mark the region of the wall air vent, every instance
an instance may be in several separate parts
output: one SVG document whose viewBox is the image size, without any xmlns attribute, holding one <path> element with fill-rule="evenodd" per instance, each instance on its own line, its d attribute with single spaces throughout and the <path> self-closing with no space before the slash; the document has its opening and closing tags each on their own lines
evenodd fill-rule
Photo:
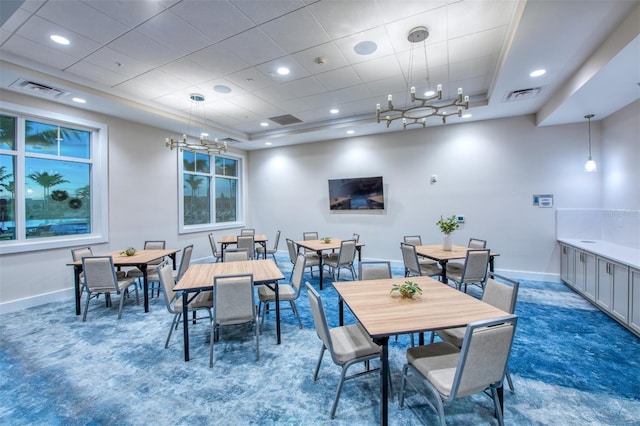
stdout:
<svg viewBox="0 0 640 426">
<path fill-rule="evenodd" d="M 525 100 L 534 98 L 541 92 L 542 88 L 540 86 L 535 88 L 530 88 L 518 90 L 513 91 L 508 93 L 505 97 L 504 102 L 508 102 L 521 100 Z"/>
<path fill-rule="evenodd" d="M 303 121 L 294 116 L 289 114 L 285 114 L 287 115 L 283 115 L 274 117 L 270 117 L 269 120 L 281 125 L 286 125 L 300 123 Z"/>
<path fill-rule="evenodd" d="M 10 87 L 15 88 L 33 95 L 45 97 L 50 98 L 59 98 L 65 96 L 69 94 L 69 92 L 62 89 L 57 88 L 40 83 L 26 80 L 19 79 L 10 85 Z"/>
</svg>

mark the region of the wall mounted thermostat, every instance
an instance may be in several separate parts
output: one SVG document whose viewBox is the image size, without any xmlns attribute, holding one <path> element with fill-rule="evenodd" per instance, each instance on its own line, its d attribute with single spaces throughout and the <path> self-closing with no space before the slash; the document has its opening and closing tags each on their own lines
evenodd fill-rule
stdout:
<svg viewBox="0 0 640 426">
<path fill-rule="evenodd" d="M 456 218 L 457 223 L 459 223 L 460 224 L 465 222 L 465 218 L 464 215 L 457 215 Z"/>
</svg>

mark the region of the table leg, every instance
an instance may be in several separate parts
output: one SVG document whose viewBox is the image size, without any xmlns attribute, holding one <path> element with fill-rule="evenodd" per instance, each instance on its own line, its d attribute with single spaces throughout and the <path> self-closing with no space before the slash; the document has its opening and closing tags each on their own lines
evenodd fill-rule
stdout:
<svg viewBox="0 0 640 426">
<path fill-rule="evenodd" d="M 174 253 L 169 255 L 172 260 L 173 271 L 174 270 L 176 270 L 176 253 Z"/>
<path fill-rule="evenodd" d="M 274 284 L 275 297 L 276 309 L 276 320 L 277 340 L 277 344 L 281 344 L 281 337 L 280 316 L 280 309 L 279 290 L 279 286 L 277 280 Z"/>
<path fill-rule="evenodd" d="M 439 260 L 439 263 L 441 267 L 441 282 L 447 284 L 448 282 L 446 271 L 447 262 L 449 262 L 445 259 L 443 260 Z"/>
<path fill-rule="evenodd" d="M 319 250 L 316 252 L 319 259 L 319 280 L 320 282 L 319 287 L 321 291 L 323 288 L 323 265 L 322 250 Z"/>
<path fill-rule="evenodd" d="M 489 259 L 489 268 L 490 272 L 494 273 L 494 256 L 490 256 Z"/>
<path fill-rule="evenodd" d="M 74 265 L 74 278 L 75 300 L 75 305 L 76 315 L 81 315 L 81 296 L 80 279 L 80 275 L 82 271 L 82 265 Z"/>
<path fill-rule="evenodd" d="M 358 260 L 360 263 L 361 259 L 361 246 L 356 246 L 356 248 L 358 255 Z"/>
<path fill-rule="evenodd" d="M 149 298 L 148 283 L 147 264 L 145 263 L 143 264 L 137 265 L 135 266 L 139 268 L 143 274 L 143 283 L 144 305 L 144 309 L 145 313 L 149 312 Z"/>
<path fill-rule="evenodd" d="M 373 339 L 375 343 L 381 346 L 382 353 L 381 354 L 381 368 L 380 372 L 381 394 L 380 424 L 384 426 L 388 425 L 388 404 L 389 384 L 388 380 L 389 376 L 388 344 L 389 336 L 382 337 Z"/>
<path fill-rule="evenodd" d="M 224 252 L 228 244 L 224 243 L 220 243 L 221 251 L 221 261 L 224 261 Z"/>
<path fill-rule="evenodd" d="M 339 307 L 339 326 L 343 326 L 344 324 L 344 302 L 342 298 L 340 296 L 339 298 L 339 303 L 338 301 Z"/>
<path fill-rule="evenodd" d="M 182 295 L 183 299 L 183 328 L 184 354 L 185 362 L 189 361 L 190 357 L 189 352 L 189 339 L 188 322 L 189 324 L 188 317 L 188 304 L 189 302 L 188 297 L 188 293 L 184 290 Z"/>
</svg>

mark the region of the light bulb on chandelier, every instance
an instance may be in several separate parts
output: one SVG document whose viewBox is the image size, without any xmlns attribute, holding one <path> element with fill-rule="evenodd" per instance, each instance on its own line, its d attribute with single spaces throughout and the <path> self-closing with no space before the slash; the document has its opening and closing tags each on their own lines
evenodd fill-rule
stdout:
<svg viewBox="0 0 640 426">
<path fill-rule="evenodd" d="M 406 103 L 404 108 L 394 107 L 392 95 L 388 94 L 387 109 L 382 110 L 380 104 L 376 104 L 376 116 L 378 124 L 383 119 L 388 127 L 394 120 L 401 120 L 404 129 L 411 125 L 420 125 L 425 128 L 427 118 L 434 116 L 442 118 L 442 123 L 446 124 L 447 116 L 456 115 L 461 118 L 463 109 L 469 109 L 469 96 L 464 96 L 462 88 L 458 88 L 457 97 L 449 102 L 441 102 L 443 97 L 443 85 L 438 84 L 434 95 L 423 97 L 416 95 L 416 86 L 411 86 L 409 91 L 410 99 L 413 104 Z M 407 39 L 412 44 L 409 57 L 408 84 L 413 84 L 414 46 L 422 41 L 425 61 L 426 79 L 428 85 L 430 79 L 426 51 L 426 43 L 429 33 L 426 27 L 421 26 L 412 29 L 409 33 Z"/>
<path fill-rule="evenodd" d="M 597 171 L 597 166 L 596 162 L 592 159 L 591 146 L 591 129 L 590 124 L 591 120 L 594 116 L 594 114 L 589 114 L 584 116 L 584 118 L 587 118 L 589 124 L 588 129 L 589 153 L 588 158 L 585 164 L 584 169 L 585 172 L 593 172 Z"/>
</svg>

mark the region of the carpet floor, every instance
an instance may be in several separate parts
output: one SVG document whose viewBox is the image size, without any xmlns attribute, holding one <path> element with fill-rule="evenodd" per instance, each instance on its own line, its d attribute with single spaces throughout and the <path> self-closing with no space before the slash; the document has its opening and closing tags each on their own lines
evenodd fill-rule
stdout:
<svg viewBox="0 0 640 426">
<path fill-rule="evenodd" d="M 326 352 L 317 382 L 311 379 L 322 346 L 315 332 L 305 290 L 297 302 L 304 326 L 301 330 L 291 310 L 282 310 L 282 345 L 276 345 L 274 313 L 268 314 L 260 341 L 260 361 L 255 360 L 255 342 L 245 329 L 223 334 L 216 346 L 216 364 L 209 369 L 209 329 L 207 320 L 190 326 L 191 362 L 184 362 L 181 329 L 173 334 L 169 348 L 163 348 L 172 317 L 166 310 L 162 296 L 151 299 L 149 314 L 131 298 L 125 301 L 122 319 L 117 321 L 117 296 L 111 308 L 105 307 L 103 298 L 91 302 L 86 323 L 74 314 L 73 301 L 53 303 L 0 316 L 0 425 L 199 425 L 304 424 L 366 425 L 379 423 L 379 381 L 375 373 L 346 382 L 333 422 L 328 417 L 341 371 Z M 505 424 L 517 425 L 640 425 L 640 340 L 562 284 L 522 280 L 516 309 L 519 319 L 510 366 L 516 390 L 512 395 L 505 387 Z M 448 425 L 496 424 L 490 398 L 476 394 L 444 406 Z M 437 424 L 438 418 L 420 395 L 409 389 L 405 409 L 398 409 L 397 398 L 389 403 L 389 423 L 393 425 Z M 394 390 L 398 390 L 409 337 L 391 338 L 389 352 Z M 321 292 L 330 327 L 338 324 L 337 294 L 329 283 Z M 288 279 L 292 267 L 287 256 L 278 256 L 278 264 Z M 304 276 L 318 290 L 318 277 Z M 394 264 L 394 276 L 402 276 L 401 264 Z M 346 312 L 345 323 L 354 322 L 353 316 Z M 479 296 L 477 289 L 469 292 Z"/>
</svg>

